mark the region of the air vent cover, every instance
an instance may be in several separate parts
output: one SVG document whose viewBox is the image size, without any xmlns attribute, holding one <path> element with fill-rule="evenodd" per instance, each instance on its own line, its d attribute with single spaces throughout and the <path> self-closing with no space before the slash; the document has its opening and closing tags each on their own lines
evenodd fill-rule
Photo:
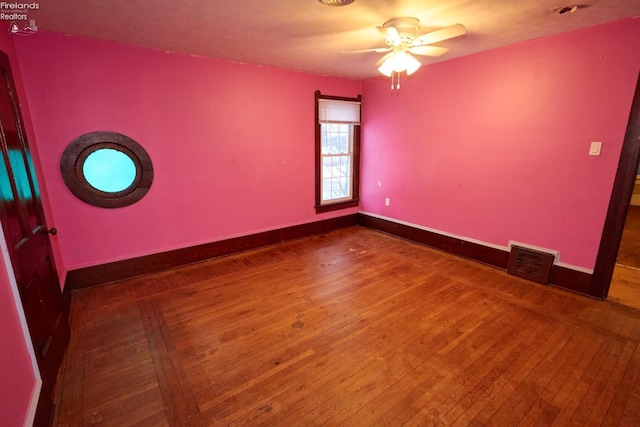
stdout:
<svg viewBox="0 0 640 427">
<path fill-rule="evenodd" d="M 548 284 L 555 255 L 519 246 L 512 245 L 508 263 L 507 273 L 542 284 Z"/>
</svg>

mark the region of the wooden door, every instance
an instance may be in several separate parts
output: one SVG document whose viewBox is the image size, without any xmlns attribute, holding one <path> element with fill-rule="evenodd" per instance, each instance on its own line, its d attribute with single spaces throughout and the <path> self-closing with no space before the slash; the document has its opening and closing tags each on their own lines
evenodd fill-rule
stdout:
<svg viewBox="0 0 640 427">
<path fill-rule="evenodd" d="M 37 424 L 48 425 L 53 406 L 51 395 L 59 367 L 69 340 L 68 314 L 65 309 L 50 245 L 49 234 L 45 221 L 32 160 L 26 139 L 7 56 L 0 51 L 0 70 L 1 74 L 0 95 L 0 142 L 3 160 L 0 164 L 0 217 L 10 257 L 43 382 L 36 418 Z"/>
</svg>

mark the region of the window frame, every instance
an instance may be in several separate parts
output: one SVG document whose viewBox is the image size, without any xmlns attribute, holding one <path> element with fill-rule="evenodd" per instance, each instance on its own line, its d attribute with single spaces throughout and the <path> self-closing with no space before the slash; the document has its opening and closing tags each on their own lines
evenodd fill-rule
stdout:
<svg viewBox="0 0 640 427">
<path fill-rule="evenodd" d="M 98 131 L 82 135 L 72 141 L 67 147 L 61 156 L 60 165 L 61 174 L 64 182 L 69 189 L 77 198 L 90 205 L 103 208 L 118 208 L 128 206 L 135 203 L 144 197 L 150 189 L 154 176 L 153 165 L 147 152 L 142 146 L 132 139 L 119 133 L 107 131 Z M 92 153 L 102 149 L 114 149 L 123 153 L 131 159 L 136 169 L 136 176 L 131 185 L 122 191 L 114 192 L 106 192 L 93 187 L 84 176 L 83 167 L 86 160 Z"/>
<path fill-rule="evenodd" d="M 351 198 L 347 199 L 340 199 L 336 202 L 322 202 L 322 148 L 321 125 L 319 118 L 319 99 L 354 102 L 362 103 L 362 96 L 359 94 L 356 98 L 324 95 L 318 90 L 315 93 L 315 201 L 315 207 L 316 213 L 328 212 L 353 207 L 359 206 L 360 159 L 361 143 L 361 124 L 351 124 L 353 135 L 352 152 L 351 157 L 352 163 L 351 167 L 352 171 L 351 176 Z"/>
</svg>

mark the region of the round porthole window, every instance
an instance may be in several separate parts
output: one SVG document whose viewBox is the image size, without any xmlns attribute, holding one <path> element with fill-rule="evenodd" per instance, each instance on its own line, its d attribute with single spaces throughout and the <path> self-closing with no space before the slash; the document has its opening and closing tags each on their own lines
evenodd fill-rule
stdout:
<svg viewBox="0 0 640 427">
<path fill-rule="evenodd" d="M 87 133 L 73 140 L 65 150 L 61 158 L 60 167 L 64 182 L 74 195 L 84 202 L 98 207 L 113 208 L 127 206 L 140 200 L 148 191 L 153 180 L 153 167 L 149 156 L 142 146 L 127 136 L 113 132 L 102 131 Z"/>
</svg>

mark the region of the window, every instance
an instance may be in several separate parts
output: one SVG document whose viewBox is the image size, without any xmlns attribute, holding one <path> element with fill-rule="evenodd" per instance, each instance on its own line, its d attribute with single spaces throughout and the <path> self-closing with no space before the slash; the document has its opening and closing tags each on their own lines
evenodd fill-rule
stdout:
<svg viewBox="0 0 640 427">
<path fill-rule="evenodd" d="M 149 156 L 142 146 L 127 136 L 112 132 L 92 132 L 82 135 L 71 142 L 62 155 L 60 166 L 64 182 L 73 194 L 81 200 L 94 206 L 109 208 L 116 208 L 130 205 L 141 199 L 148 191 L 153 180 L 153 167 Z"/>
<path fill-rule="evenodd" d="M 321 95 L 317 90 L 315 94 L 316 110 L 316 167 L 316 194 L 315 207 L 317 213 L 325 212 L 350 207 L 357 206 L 359 202 L 360 115 L 361 97 L 350 98 Z"/>
</svg>

